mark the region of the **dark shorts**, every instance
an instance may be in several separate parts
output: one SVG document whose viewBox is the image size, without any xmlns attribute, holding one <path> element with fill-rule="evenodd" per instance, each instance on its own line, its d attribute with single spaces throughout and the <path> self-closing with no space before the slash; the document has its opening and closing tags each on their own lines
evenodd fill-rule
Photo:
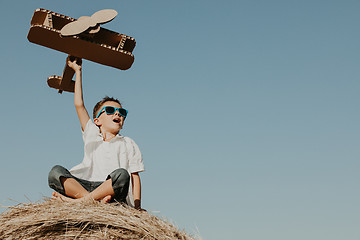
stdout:
<svg viewBox="0 0 360 240">
<path fill-rule="evenodd" d="M 104 182 L 102 181 L 89 181 L 78 178 L 74 176 L 65 168 L 56 164 L 49 173 L 48 180 L 49 187 L 53 189 L 61 194 L 66 195 L 64 188 L 60 180 L 60 177 L 69 178 L 73 178 L 78 182 L 89 192 L 91 192 L 98 187 Z M 112 197 L 112 201 L 126 203 L 126 198 L 128 193 L 130 181 L 130 176 L 128 172 L 122 168 L 118 168 L 108 175 L 107 180 L 111 178 L 112 182 L 112 186 L 114 191 L 114 196 Z"/>
</svg>

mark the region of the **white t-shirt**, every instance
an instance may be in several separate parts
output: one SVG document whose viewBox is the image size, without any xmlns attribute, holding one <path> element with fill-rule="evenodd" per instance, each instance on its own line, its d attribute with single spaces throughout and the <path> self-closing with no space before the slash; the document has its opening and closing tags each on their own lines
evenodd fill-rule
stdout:
<svg viewBox="0 0 360 240">
<path fill-rule="evenodd" d="M 113 171 L 119 168 L 124 168 L 130 173 L 128 174 L 145 171 L 140 149 L 134 141 L 128 137 L 118 135 L 109 142 L 104 141 L 99 129 L 90 119 L 86 125 L 83 133 L 84 147 L 84 158 L 82 162 L 70 170 L 70 173 L 79 178 L 90 181 L 105 181 L 109 174 Z M 134 205 L 132 190 L 132 184 L 130 180 L 129 192 L 127 198 L 127 202 L 130 206 Z"/>
</svg>

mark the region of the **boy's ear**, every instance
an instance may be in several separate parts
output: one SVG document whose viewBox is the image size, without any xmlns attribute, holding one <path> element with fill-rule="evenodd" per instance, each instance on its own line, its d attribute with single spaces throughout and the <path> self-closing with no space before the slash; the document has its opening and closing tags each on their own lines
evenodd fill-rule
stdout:
<svg viewBox="0 0 360 240">
<path fill-rule="evenodd" d="M 97 125 L 99 127 L 102 125 L 100 120 L 97 118 L 95 118 L 94 121 L 95 125 Z"/>
</svg>

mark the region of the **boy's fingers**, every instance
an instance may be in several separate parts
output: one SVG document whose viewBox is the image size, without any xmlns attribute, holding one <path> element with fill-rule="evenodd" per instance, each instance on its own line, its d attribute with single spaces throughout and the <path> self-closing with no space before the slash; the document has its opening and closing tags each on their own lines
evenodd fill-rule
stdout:
<svg viewBox="0 0 360 240">
<path fill-rule="evenodd" d="M 77 58 L 71 55 L 67 57 L 69 58 L 68 59 L 72 62 L 74 62 Z"/>
<path fill-rule="evenodd" d="M 73 61 L 69 60 L 68 63 L 68 65 L 73 64 L 71 65 L 76 64 L 80 66 L 82 65 L 82 60 L 81 59 L 77 59 Z"/>
</svg>

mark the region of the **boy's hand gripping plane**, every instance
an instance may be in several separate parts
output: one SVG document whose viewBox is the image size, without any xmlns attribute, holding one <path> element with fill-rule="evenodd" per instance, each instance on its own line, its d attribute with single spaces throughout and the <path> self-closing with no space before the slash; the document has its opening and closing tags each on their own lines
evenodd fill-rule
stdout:
<svg viewBox="0 0 360 240">
<path fill-rule="evenodd" d="M 27 37 L 30 42 L 37 44 L 59 51 L 69 54 L 66 62 L 62 77 L 54 75 L 49 77 L 47 81 L 49 86 L 59 90 L 59 94 L 63 91 L 74 92 L 74 87 L 75 83 L 72 79 L 74 72 L 67 64 L 68 60 L 74 61 L 75 57 L 79 59 L 83 58 L 97 63 L 123 70 L 129 69 L 134 61 L 134 56 L 132 52 L 136 44 L 135 39 L 131 37 L 102 28 L 100 25 L 109 22 L 115 18 L 117 14 L 116 10 L 107 9 L 99 11 L 90 16 L 84 16 L 77 19 L 69 17 L 44 9 L 36 9 L 31 20 L 31 26 Z"/>
</svg>

